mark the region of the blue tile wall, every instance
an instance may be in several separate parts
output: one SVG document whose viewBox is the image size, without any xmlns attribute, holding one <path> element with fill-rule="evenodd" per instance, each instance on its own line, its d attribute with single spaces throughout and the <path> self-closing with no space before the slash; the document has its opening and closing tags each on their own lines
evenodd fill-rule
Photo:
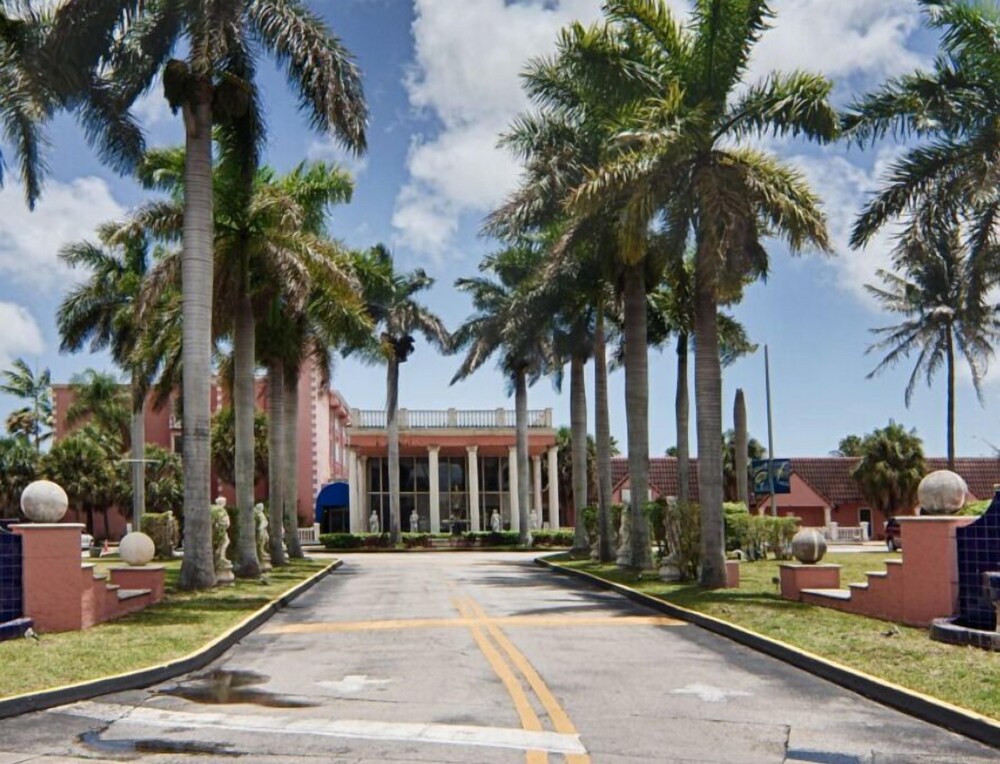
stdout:
<svg viewBox="0 0 1000 764">
<path fill-rule="evenodd" d="M 20 618 L 23 613 L 22 564 L 21 537 L 10 533 L 5 526 L 0 526 L 0 623 Z"/>
<path fill-rule="evenodd" d="M 959 613 L 962 624 L 975 629 L 996 630 L 996 611 L 984 573 L 1000 572 L 1000 492 L 998 492 L 986 512 L 975 522 L 956 531 L 959 581 Z"/>
</svg>

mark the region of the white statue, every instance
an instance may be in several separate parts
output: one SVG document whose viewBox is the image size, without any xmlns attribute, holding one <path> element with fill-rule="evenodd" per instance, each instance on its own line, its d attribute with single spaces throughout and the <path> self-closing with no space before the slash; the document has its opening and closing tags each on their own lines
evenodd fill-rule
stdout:
<svg viewBox="0 0 1000 764">
<path fill-rule="evenodd" d="M 234 583 L 233 567 L 226 554 L 229 543 L 228 530 L 230 526 L 230 519 L 224 505 L 218 503 L 211 508 L 211 514 L 214 560 L 214 566 L 217 584 L 222 585 Z"/>
<path fill-rule="evenodd" d="M 220 495 L 216 499 L 214 503 L 218 506 L 224 508 L 227 506 L 227 500 L 225 496 Z"/>
<path fill-rule="evenodd" d="M 415 508 L 411 512 L 409 516 L 409 527 L 411 533 L 419 533 L 419 516 Z"/>
<path fill-rule="evenodd" d="M 502 520 L 499 512 L 496 508 L 492 512 L 490 519 L 490 526 L 492 531 L 496 533 L 501 532 L 502 528 Z"/>
<path fill-rule="evenodd" d="M 532 509 L 529 514 L 529 530 L 535 530 L 539 529 L 539 519 L 537 511 L 534 509 Z"/>
<path fill-rule="evenodd" d="M 379 519 L 376 510 L 372 510 L 371 514 L 369 518 L 369 531 L 374 534 L 379 534 L 381 531 Z"/>
<path fill-rule="evenodd" d="M 267 517 L 263 503 L 257 503 L 254 507 L 255 529 L 255 540 L 261 572 L 269 572 L 272 568 L 270 561 L 269 544 L 269 521 Z"/>
</svg>

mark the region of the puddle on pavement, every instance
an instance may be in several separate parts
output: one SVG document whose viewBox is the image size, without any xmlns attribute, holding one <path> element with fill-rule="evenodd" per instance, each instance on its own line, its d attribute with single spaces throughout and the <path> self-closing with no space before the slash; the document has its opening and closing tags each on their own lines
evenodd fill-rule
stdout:
<svg viewBox="0 0 1000 764">
<path fill-rule="evenodd" d="M 215 670 L 172 688 L 161 690 L 157 694 L 178 697 L 195 703 L 220 705 L 235 704 L 250 704 L 278 708 L 300 708 L 316 706 L 315 703 L 278 694 L 261 689 L 256 686 L 266 683 L 270 677 L 250 671 Z"/>
<path fill-rule="evenodd" d="M 79 736 L 80 742 L 93 750 L 106 754 L 129 754 L 133 753 L 207 755 L 227 757 L 240 757 L 242 753 L 231 750 L 231 746 L 227 745 L 192 741 L 176 741 L 160 739 L 101 739 L 101 731 L 90 731 Z"/>
</svg>

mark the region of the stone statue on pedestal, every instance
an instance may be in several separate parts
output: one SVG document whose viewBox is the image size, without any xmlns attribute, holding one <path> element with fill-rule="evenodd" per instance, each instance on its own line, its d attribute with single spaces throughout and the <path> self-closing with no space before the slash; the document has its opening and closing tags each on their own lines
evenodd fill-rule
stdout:
<svg viewBox="0 0 1000 764">
<path fill-rule="evenodd" d="M 493 509 L 490 519 L 490 527 L 492 532 L 499 533 L 502 529 L 502 520 L 498 509 Z"/>
<path fill-rule="evenodd" d="M 419 533 L 419 516 L 415 508 L 409 515 L 409 523 L 410 533 Z"/>
<path fill-rule="evenodd" d="M 255 541 L 261 573 L 271 571 L 272 567 L 270 562 L 269 545 L 269 521 L 265 511 L 263 503 L 257 503 L 254 507 L 255 533 Z"/>
<path fill-rule="evenodd" d="M 214 561 L 214 566 L 217 584 L 226 585 L 234 583 L 235 578 L 231 562 L 227 559 L 226 552 L 229 545 L 228 529 L 230 525 L 230 519 L 225 507 L 225 501 L 224 497 L 219 497 L 218 502 L 212 506 L 211 511 L 212 534 Z"/>
<path fill-rule="evenodd" d="M 375 534 L 381 533 L 380 523 L 378 515 L 376 511 L 373 509 L 369 518 L 369 532 Z"/>
</svg>

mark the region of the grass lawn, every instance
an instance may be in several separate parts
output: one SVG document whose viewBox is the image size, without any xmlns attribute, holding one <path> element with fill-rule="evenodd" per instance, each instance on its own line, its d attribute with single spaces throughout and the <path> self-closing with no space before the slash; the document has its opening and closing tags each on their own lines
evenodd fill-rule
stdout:
<svg viewBox="0 0 1000 764">
<path fill-rule="evenodd" d="M 181 561 L 166 562 L 166 596 L 162 602 L 137 613 L 83 631 L 41 635 L 40 640 L 22 639 L 0 642 L 0 697 L 41 690 L 134 670 L 184 656 L 214 639 L 256 610 L 329 564 L 331 560 L 295 560 L 288 568 L 276 569 L 267 574 L 268 584 L 257 581 L 238 581 L 235 585 L 204 592 L 178 592 L 176 586 Z"/>
<path fill-rule="evenodd" d="M 558 562 L 628 586 L 686 608 L 708 614 L 892 682 L 1000 720 L 1000 654 L 969 647 L 952 646 L 930 640 L 925 629 L 911 628 L 821 607 L 781 599 L 773 579 L 778 575 L 778 562 L 772 561 L 741 564 L 741 588 L 703 591 L 690 584 L 665 583 L 658 580 L 636 580 L 636 576 L 609 565 L 563 559 Z M 842 565 L 841 585 L 865 581 L 864 572 L 884 569 L 882 561 L 893 557 L 886 553 L 831 554 L 823 561 Z"/>
</svg>

